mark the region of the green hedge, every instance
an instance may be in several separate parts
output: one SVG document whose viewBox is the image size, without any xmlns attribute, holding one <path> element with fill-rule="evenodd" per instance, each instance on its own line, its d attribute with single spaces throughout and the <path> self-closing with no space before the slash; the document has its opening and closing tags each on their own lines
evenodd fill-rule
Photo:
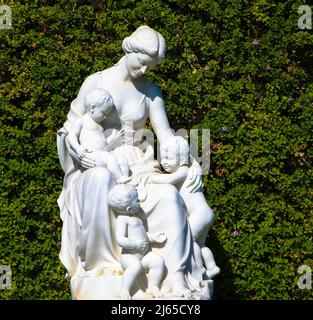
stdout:
<svg viewBox="0 0 313 320">
<path fill-rule="evenodd" d="M 312 221 L 313 91 L 313 30 L 301 30 L 297 28 L 298 8 L 304 1 L 244 0 L 202 0 L 198 1 L 176 0 L 128 0 L 112 1 L 35 0 L 31 1 L 12 1 L 13 30 L 0 30 L 0 195 L 0 245 L 0 265 L 10 265 L 12 269 L 12 288 L 0 291 L 0 299 L 70 299 L 69 283 L 64 279 L 65 270 L 58 259 L 61 225 L 56 201 L 62 187 L 63 173 L 59 165 L 56 147 L 56 131 L 63 125 L 70 103 L 87 75 L 111 66 L 122 56 L 121 41 L 143 23 L 163 33 L 168 45 L 167 60 L 148 75 L 161 89 L 165 97 L 168 116 L 173 128 L 209 128 L 211 132 L 211 173 L 204 177 L 205 193 L 209 204 L 214 208 L 216 219 L 207 240 L 223 272 L 215 280 L 215 299 L 313 299 L 313 290 L 300 290 L 297 285 L 297 268 L 304 263 L 313 268 Z"/>
</svg>

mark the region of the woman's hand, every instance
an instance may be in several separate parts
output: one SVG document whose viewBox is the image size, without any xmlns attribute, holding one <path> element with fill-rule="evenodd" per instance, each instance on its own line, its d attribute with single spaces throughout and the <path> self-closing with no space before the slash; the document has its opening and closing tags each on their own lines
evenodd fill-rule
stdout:
<svg viewBox="0 0 313 320">
<path fill-rule="evenodd" d="M 87 169 L 92 168 L 96 166 L 96 159 L 93 151 L 91 150 L 84 149 L 83 147 L 79 146 L 79 148 L 72 148 L 70 142 L 68 141 L 68 137 L 66 137 L 65 141 L 67 149 L 72 158 L 76 160 L 84 169 Z"/>
<path fill-rule="evenodd" d="M 189 169 L 187 178 L 186 182 L 186 186 L 189 192 L 192 193 L 202 191 L 202 186 L 203 188 L 202 181 L 202 170 L 200 165 L 194 160 L 193 163 Z"/>
<path fill-rule="evenodd" d="M 86 156 L 87 150 L 80 145 L 79 144 L 75 150 L 76 153 L 79 159 L 80 160 L 84 158 Z"/>
<path fill-rule="evenodd" d="M 92 168 L 96 166 L 96 159 L 91 155 L 94 155 L 94 152 L 90 150 L 85 150 L 85 151 L 80 159 L 80 163 L 83 168 L 86 169 Z"/>
</svg>

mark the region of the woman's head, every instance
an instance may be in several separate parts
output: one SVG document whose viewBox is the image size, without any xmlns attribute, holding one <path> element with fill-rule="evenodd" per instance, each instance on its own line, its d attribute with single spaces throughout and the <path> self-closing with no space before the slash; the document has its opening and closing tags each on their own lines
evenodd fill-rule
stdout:
<svg viewBox="0 0 313 320">
<path fill-rule="evenodd" d="M 164 39 L 162 35 L 154 30 L 147 26 L 141 26 L 134 32 L 128 37 L 124 39 L 122 47 L 126 55 L 126 66 L 131 77 L 133 78 L 137 78 L 141 76 L 158 64 L 164 60 L 166 51 L 166 44 Z"/>
</svg>

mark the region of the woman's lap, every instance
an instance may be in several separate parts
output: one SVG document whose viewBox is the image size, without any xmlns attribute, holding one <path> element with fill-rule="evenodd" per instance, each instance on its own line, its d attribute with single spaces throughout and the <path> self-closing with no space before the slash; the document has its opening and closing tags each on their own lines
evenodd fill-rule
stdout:
<svg viewBox="0 0 313 320">
<path fill-rule="evenodd" d="M 115 218 L 108 208 L 107 199 L 107 195 L 111 187 L 115 184 L 114 179 L 110 173 L 106 168 L 96 167 L 85 171 L 80 177 L 77 186 L 77 191 L 79 206 L 82 218 L 80 249 L 80 255 L 85 264 L 85 269 L 92 269 L 103 265 L 118 264 L 120 248 L 116 244 L 114 231 Z M 164 247 L 156 248 L 152 249 L 161 254 L 167 263 L 170 273 L 184 270 L 190 253 L 190 234 L 184 204 L 176 188 L 171 185 L 146 185 L 148 195 L 146 201 L 141 204 L 147 215 L 147 219 L 148 231 L 153 234 L 163 232 L 166 234 L 168 239 Z"/>
<path fill-rule="evenodd" d="M 85 263 L 85 268 L 88 270 L 104 265 L 110 267 L 118 264 L 118 250 L 115 240 L 115 235 L 110 225 L 115 222 L 112 214 L 108 209 L 107 196 L 110 189 L 115 184 L 114 179 L 111 174 L 106 168 L 100 167 L 95 167 L 87 170 L 81 175 L 77 184 L 77 193 L 79 205 L 79 209 L 81 213 L 82 219 L 80 245 L 80 257 Z"/>
</svg>

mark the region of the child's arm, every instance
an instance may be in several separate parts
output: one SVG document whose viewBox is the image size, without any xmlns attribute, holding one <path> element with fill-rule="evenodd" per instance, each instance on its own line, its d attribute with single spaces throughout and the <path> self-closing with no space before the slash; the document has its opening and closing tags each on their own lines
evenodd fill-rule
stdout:
<svg viewBox="0 0 313 320">
<path fill-rule="evenodd" d="M 165 184 L 175 184 L 177 183 L 185 180 L 188 174 L 188 172 L 189 168 L 186 166 L 181 166 L 183 167 L 179 167 L 176 172 L 168 174 L 152 175 L 154 176 L 149 177 L 148 182 L 147 180 L 148 183 Z"/>
<path fill-rule="evenodd" d="M 123 129 L 119 130 L 115 129 L 113 129 L 111 135 L 107 138 L 107 142 L 108 146 L 107 147 L 107 151 L 110 151 L 114 149 L 115 147 L 116 146 L 120 144 L 121 140 L 122 137 L 124 132 Z"/>
<path fill-rule="evenodd" d="M 78 141 L 79 136 L 82 128 L 83 122 L 82 116 L 74 122 L 68 134 L 67 139 L 68 142 L 71 148 L 78 156 L 80 158 L 82 157 L 85 150 L 81 146 Z"/>
<path fill-rule="evenodd" d="M 147 241 L 144 240 L 132 241 L 128 238 L 127 237 L 127 230 L 128 226 L 127 217 L 120 216 L 117 218 L 116 231 L 116 239 L 119 246 L 124 249 L 133 250 L 145 250 L 148 245 Z"/>
<path fill-rule="evenodd" d="M 121 248 L 128 249 L 136 249 L 136 243 L 131 241 L 127 238 L 127 221 L 125 218 L 125 217 L 120 216 L 117 218 L 116 231 L 116 239 L 118 244 Z"/>
</svg>

